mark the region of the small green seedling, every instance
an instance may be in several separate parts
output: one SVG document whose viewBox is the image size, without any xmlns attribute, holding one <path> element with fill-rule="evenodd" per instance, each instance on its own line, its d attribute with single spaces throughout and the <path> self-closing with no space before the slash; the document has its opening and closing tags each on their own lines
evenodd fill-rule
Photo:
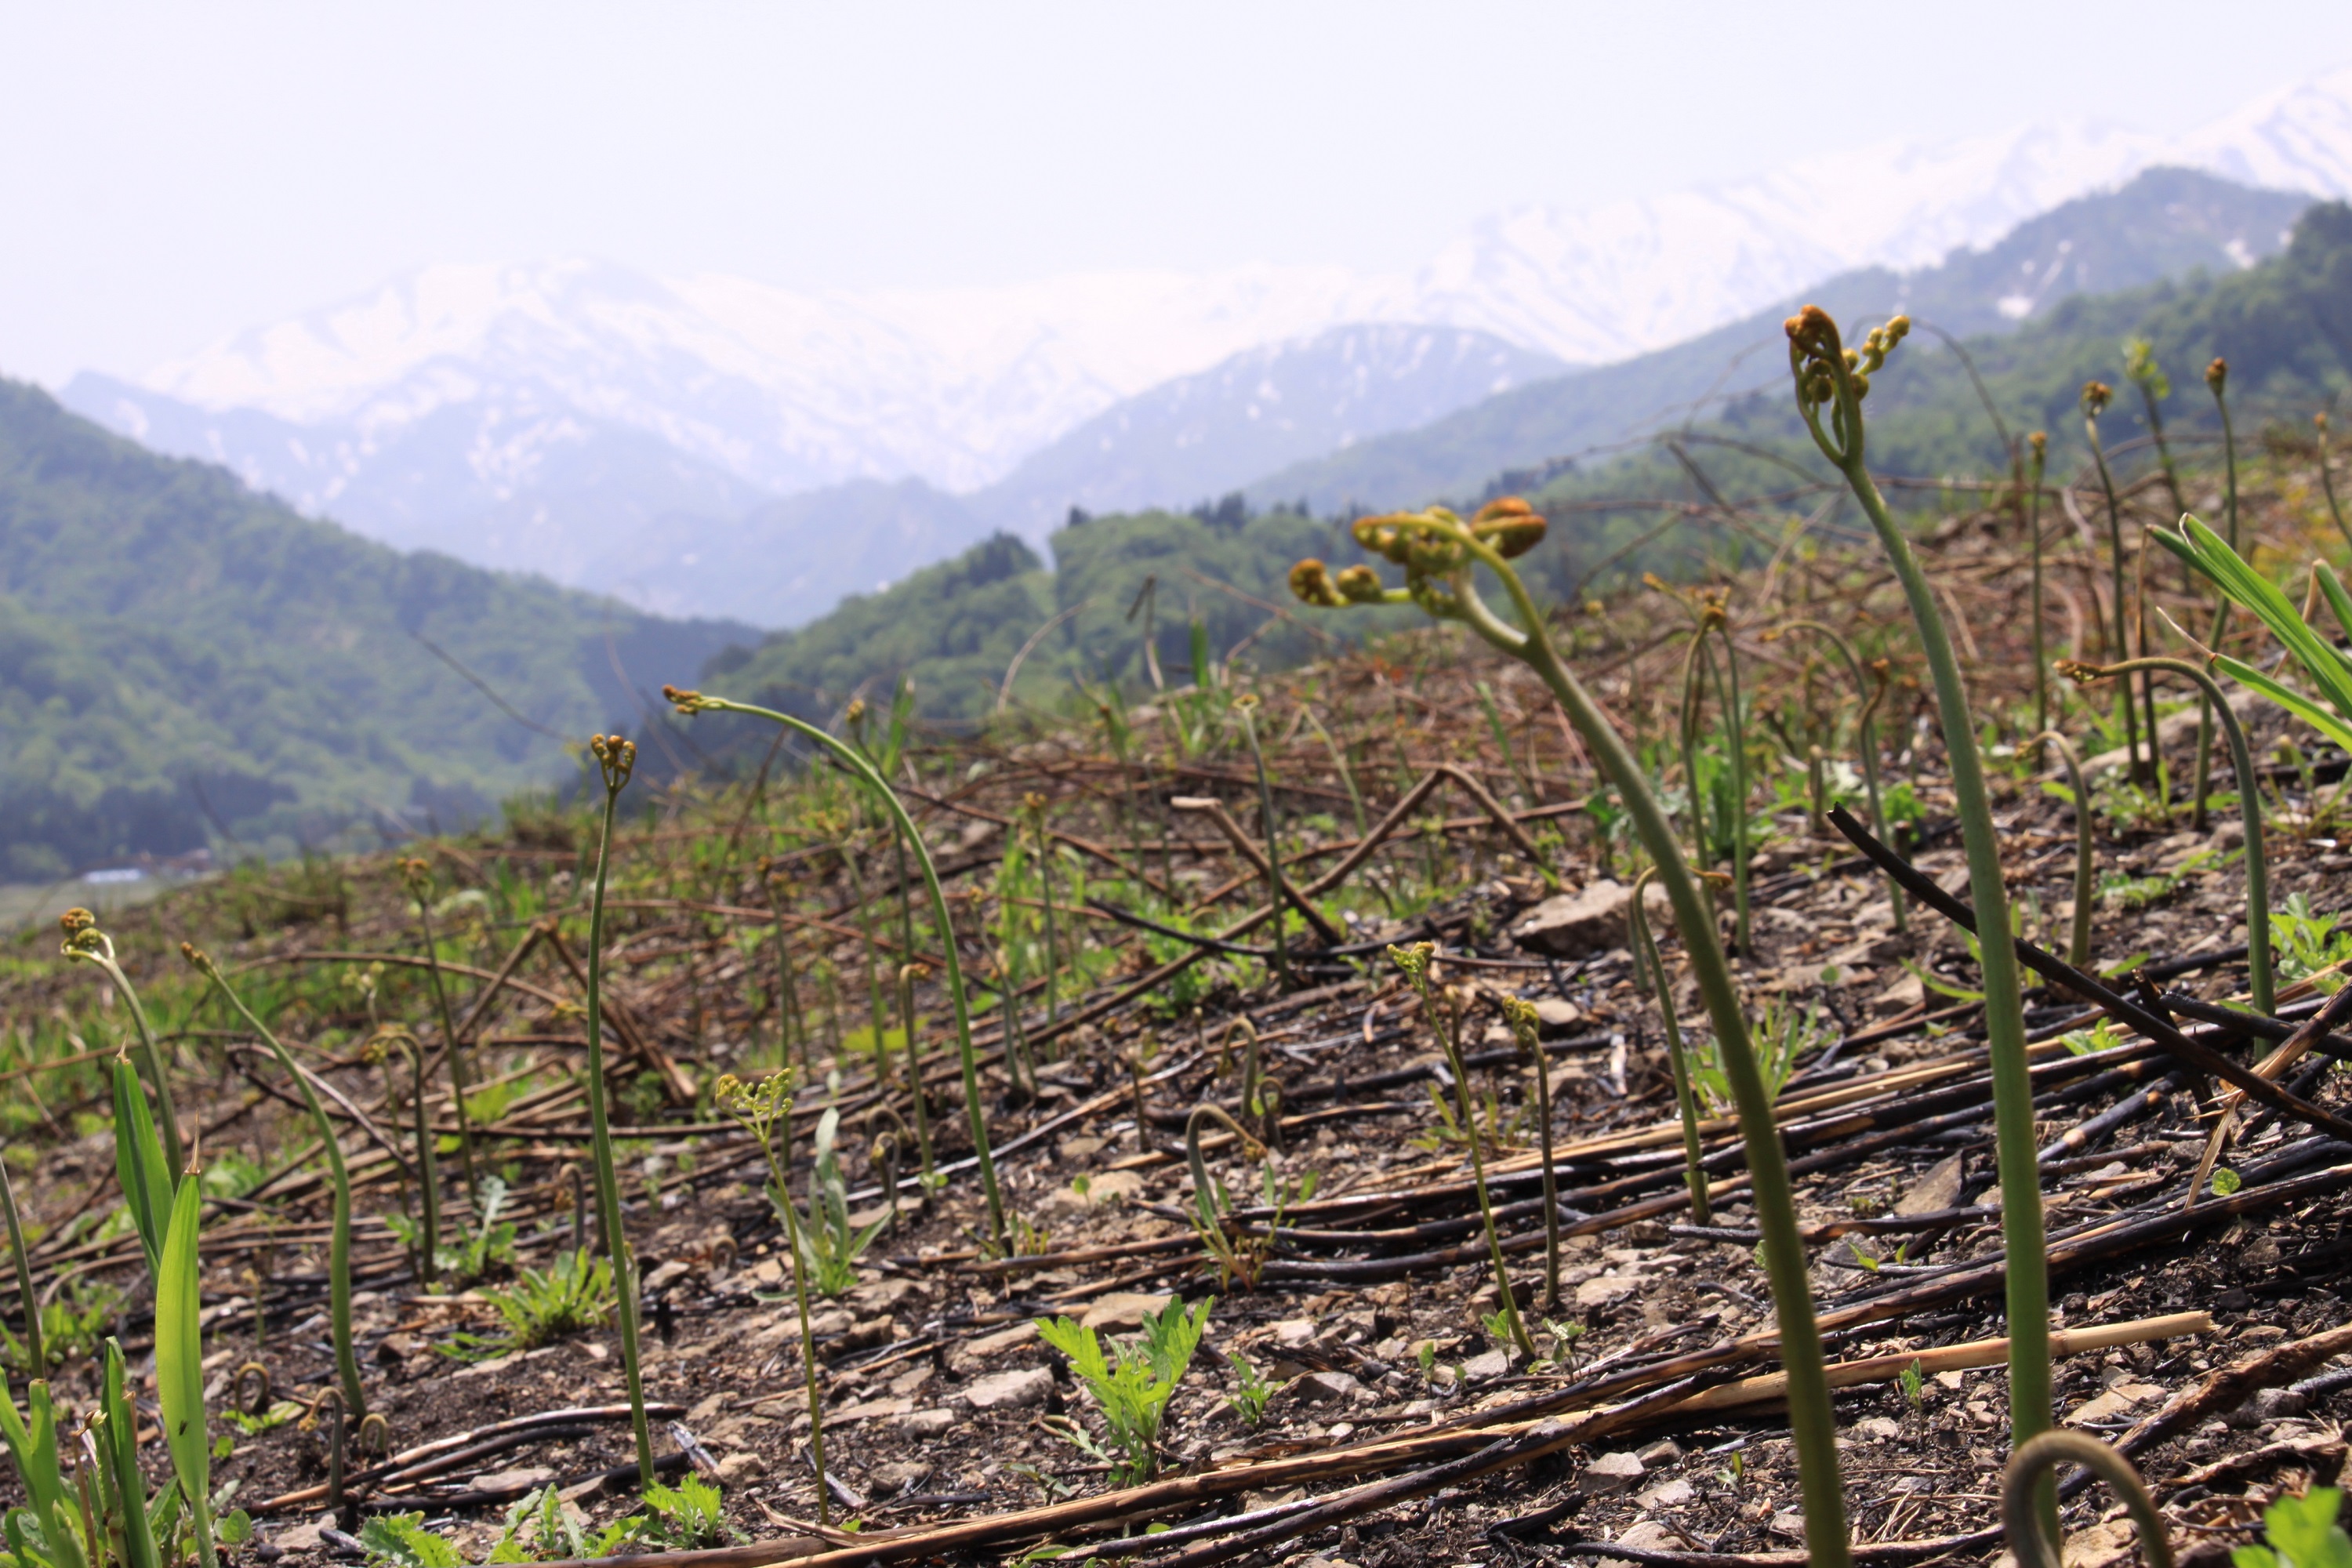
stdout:
<svg viewBox="0 0 2352 1568">
<path fill-rule="evenodd" d="M 2233 1568 L 2352 1568 L 2352 1541 L 2337 1521 L 2343 1495 L 2336 1488 L 2313 1487 L 2300 1497 L 2282 1496 L 2263 1512 L 2263 1542 L 2235 1547 L 2231 1554 Z"/>
<path fill-rule="evenodd" d="M 657 1482 L 646 1488 L 643 1494 L 648 1510 L 640 1533 L 644 1539 L 666 1550 L 694 1550 L 716 1547 L 737 1538 L 724 1519 L 720 1489 L 689 1472 L 675 1489 Z"/>
<path fill-rule="evenodd" d="M 1923 1363 L 1916 1358 L 1913 1363 L 1902 1369 L 1897 1379 L 1899 1388 L 1905 1399 L 1916 1411 L 1923 1405 L 1925 1380 L 1923 1374 Z"/>
<path fill-rule="evenodd" d="M 448 1538 L 424 1527 L 425 1513 L 418 1511 L 373 1517 L 362 1524 L 358 1537 L 371 1568 L 464 1568 L 464 1558 Z"/>
<path fill-rule="evenodd" d="M 1115 1365 L 1095 1331 L 1066 1318 L 1036 1321 L 1041 1338 L 1069 1359 L 1071 1369 L 1097 1404 L 1108 1429 L 1107 1442 L 1098 1443 L 1066 1416 L 1052 1423 L 1051 1428 L 1090 1457 L 1108 1464 L 1114 1487 L 1136 1484 L 1152 1478 L 1159 1469 L 1158 1438 L 1167 1406 L 1191 1362 L 1205 1329 L 1214 1298 L 1205 1298 L 1190 1309 L 1176 1298 L 1160 1314 L 1144 1316 L 1140 1341 L 1115 1343 Z"/>
<path fill-rule="evenodd" d="M 574 1333 L 602 1327 L 610 1318 L 617 1302 L 611 1260 L 575 1251 L 560 1253 L 548 1271 L 521 1267 L 513 1284 L 487 1291 L 488 1298 L 506 1323 L 506 1332 L 493 1337 L 456 1335 L 457 1354 L 467 1359 L 479 1359 L 539 1347 Z"/>
<path fill-rule="evenodd" d="M 1225 1396 L 1225 1402 L 1247 1426 L 1255 1428 L 1262 1424 L 1269 1403 L 1279 1385 L 1266 1379 L 1250 1361 L 1238 1351 L 1229 1351 L 1226 1357 L 1235 1378 L 1234 1392 Z"/>
</svg>

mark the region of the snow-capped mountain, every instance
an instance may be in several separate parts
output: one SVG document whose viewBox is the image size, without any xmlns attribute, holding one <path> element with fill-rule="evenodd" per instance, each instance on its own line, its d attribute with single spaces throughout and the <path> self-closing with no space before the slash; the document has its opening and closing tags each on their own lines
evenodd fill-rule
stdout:
<svg viewBox="0 0 2352 1568">
<path fill-rule="evenodd" d="M 712 274 L 664 279 L 588 261 L 425 268 L 362 298 L 247 331 L 126 384 L 86 376 L 66 390 L 74 407 L 178 452 L 216 458 L 300 505 L 382 535 L 431 533 L 473 559 L 487 559 L 480 517 L 500 517 L 499 561 L 567 574 L 626 542 L 612 536 L 690 509 L 710 516 L 727 486 L 773 496 L 861 479 L 919 478 L 945 490 L 978 491 L 1116 404 L 1252 349 L 1363 322 L 1470 328 L 1571 364 L 1608 363 L 1686 340 L 1836 273 L 1871 264 L 1908 269 L 1993 240 L 2025 218 L 2166 162 L 2327 196 L 2352 194 L 2352 67 L 2247 103 L 2177 142 L 2110 127 L 2051 124 L 1934 145 L 1888 143 L 1841 149 L 1750 178 L 1575 212 L 1530 207 L 1483 221 L 1409 276 L 1368 276 L 1333 268 L 1258 266 L 1210 273 L 1104 272 L 988 289 L 812 293 Z M 595 492 L 597 539 L 544 556 L 583 489 Z M 1217 486 L 1186 479 L 1162 499 L 1186 502 Z"/>
</svg>

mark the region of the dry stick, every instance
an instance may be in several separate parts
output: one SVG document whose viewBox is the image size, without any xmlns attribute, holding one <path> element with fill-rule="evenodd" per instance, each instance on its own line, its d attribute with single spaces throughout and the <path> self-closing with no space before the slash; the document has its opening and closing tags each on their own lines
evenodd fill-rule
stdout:
<svg viewBox="0 0 2352 1568">
<path fill-rule="evenodd" d="M 2281 1114 L 2352 1142 L 2352 1122 L 2284 1089 L 2178 1030 L 2155 1014 L 2023 939 L 2015 938 L 2012 942 L 2021 962 L 2064 989 L 2094 1004 L 2147 1037 L 2188 1067 L 2227 1081 Z M 1975 931 L 1974 911 L 1876 840 L 1857 820 L 1841 807 L 1831 811 L 1832 825 L 1874 861 L 1902 880 L 1915 897 L 1967 931 Z"/>
<path fill-rule="evenodd" d="M 1218 800 L 1207 797 L 1178 796 L 1169 803 L 1178 811 L 1204 813 L 1222 829 L 1237 851 L 1273 886 L 1278 886 L 1281 897 L 1297 910 L 1316 930 L 1328 946 L 1343 945 L 1348 938 L 1290 880 L 1270 863 L 1265 853 L 1260 850 Z"/>
</svg>

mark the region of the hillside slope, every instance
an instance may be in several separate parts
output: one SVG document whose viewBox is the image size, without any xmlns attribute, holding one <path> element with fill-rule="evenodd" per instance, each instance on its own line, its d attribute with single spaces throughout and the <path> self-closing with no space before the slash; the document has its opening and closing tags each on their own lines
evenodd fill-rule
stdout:
<svg viewBox="0 0 2352 1568">
<path fill-rule="evenodd" d="M 602 727 L 640 728 L 643 710 L 614 668 L 642 690 L 690 668 L 751 628 L 719 622 L 666 623 L 624 606 L 428 554 L 405 555 L 290 512 L 215 467 L 160 458 L 70 415 L 37 388 L 0 381 L 0 723 L 12 741 L 0 763 L 0 877 L 39 880 L 135 854 L 176 854 L 202 847 L 277 853 L 377 837 L 488 811 L 502 795 L 570 773 L 561 743 L 507 716 L 425 645 L 429 639 L 536 724 L 569 739 Z"/>
</svg>

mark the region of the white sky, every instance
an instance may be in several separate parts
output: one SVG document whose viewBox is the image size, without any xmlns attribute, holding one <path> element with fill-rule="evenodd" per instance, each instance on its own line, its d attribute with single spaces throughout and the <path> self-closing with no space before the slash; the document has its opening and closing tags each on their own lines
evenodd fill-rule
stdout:
<svg viewBox="0 0 2352 1568">
<path fill-rule="evenodd" d="M 2352 60 L 2352 5 L 2335 0 L 1871 5 L 1242 3 L 540 5 L 470 3 L 120 5 L 0 0 L 0 373 L 57 382 L 87 366 L 131 375 L 230 331 L 352 295 L 413 265 L 589 254 L 658 272 L 730 271 L 798 288 L 992 283 L 1094 267 L 1206 268 L 1259 260 L 1409 268 L 1483 213 L 1524 202 L 1578 206 L 1743 175 L 1826 148 L 1892 137 L 1952 137 L 2037 120 L 2091 119 L 2178 133 L 2256 94 Z"/>
</svg>

